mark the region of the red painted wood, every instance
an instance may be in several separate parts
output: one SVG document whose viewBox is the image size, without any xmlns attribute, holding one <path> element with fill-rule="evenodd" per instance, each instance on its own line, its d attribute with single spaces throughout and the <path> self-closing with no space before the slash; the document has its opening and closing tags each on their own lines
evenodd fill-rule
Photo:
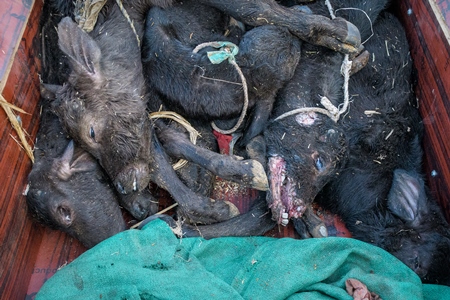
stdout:
<svg viewBox="0 0 450 300">
<path fill-rule="evenodd" d="M 17 137 L 12 129 L 4 111 L 0 108 L 0 187 L 0 241 L 1 245 L 0 258 L 0 299 L 24 299 L 26 291 L 32 272 L 33 263 L 36 259 L 43 232 L 41 227 L 35 225 L 28 217 L 25 198 L 22 194 L 27 183 L 27 175 L 32 164 L 25 153 L 11 136 Z M 20 115 L 25 130 L 32 136 L 36 135 L 37 125 L 37 115 L 35 110 L 39 94 L 39 86 L 36 81 L 39 68 L 38 49 L 36 45 L 38 25 L 42 1 L 36 1 L 35 9 L 29 19 L 29 26 L 26 25 L 29 7 L 24 6 L 22 1 L 1 1 L 0 6 L 0 77 L 5 86 L 2 94 L 8 101 L 34 114 L 32 115 Z M 5 72 L 11 70 L 10 76 L 6 79 Z M 13 56 L 13 50 L 18 46 L 19 47 L 15 56 Z M 24 34 L 21 36 L 22 26 L 26 26 Z M 8 61 L 14 61 L 11 66 Z"/>
<path fill-rule="evenodd" d="M 31 7 L 29 3 L 33 1 L 9 0 L 0 2 L 0 78 L 3 78 L 7 70 L 10 61 L 12 61 L 14 56 L 14 50 L 18 42 L 22 38 L 21 33 L 27 17 L 30 11 Z"/>
<path fill-rule="evenodd" d="M 27 298 L 30 298 L 37 294 L 42 285 L 59 269 L 61 269 L 80 255 L 87 250 L 79 242 L 66 234 L 61 232 L 45 228 L 42 240 L 41 246 L 37 249 L 38 251 L 36 260 L 33 264 L 31 275 L 27 290 Z"/>
<path fill-rule="evenodd" d="M 411 54 L 418 72 L 418 87 L 416 91 L 425 128 L 425 137 L 423 143 L 425 151 L 425 162 L 424 167 L 427 177 L 427 182 L 434 196 L 443 208 L 447 218 L 450 222 L 450 131 L 450 79 L 450 46 L 432 10 L 428 1 L 401 0 L 397 12 L 405 26 L 410 44 Z"/>
</svg>

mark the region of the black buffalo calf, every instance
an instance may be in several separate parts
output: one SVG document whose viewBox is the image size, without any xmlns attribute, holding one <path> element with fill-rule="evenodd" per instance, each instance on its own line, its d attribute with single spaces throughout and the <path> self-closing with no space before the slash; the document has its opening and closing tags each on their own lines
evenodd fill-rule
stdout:
<svg viewBox="0 0 450 300">
<path fill-rule="evenodd" d="M 303 43 L 300 61 L 292 79 L 279 91 L 270 121 L 263 133 L 267 148 L 269 185 L 268 202 L 272 210 L 273 218 L 280 224 L 286 225 L 293 218 L 296 224 L 303 227 L 301 217 L 307 222 L 313 236 L 327 236 L 325 227 L 314 215 L 310 206 L 317 194 L 329 180 L 336 176 L 346 160 L 348 149 L 348 143 L 345 130 L 342 126 L 342 120 L 337 121 L 328 115 L 334 114 L 333 107 L 337 110 L 342 107 L 344 96 L 343 90 L 344 78 L 341 74 L 341 66 L 345 55 L 326 48 Z M 335 8 L 352 7 L 368 12 L 369 21 L 362 11 L 341 11 L 338 15 L 343 15 L 357 27 L 365 40 L 371 33 L 370 19 L 373 23 L 386 4 L 384 0 L 375 2 L 347 1 L 334 1 Z M 330 14 L 322 1 L 315 4 L 308 6 L 312 12 L 320 14 Z M 363 52 L 353 61 L 362 61 L 367 58 L 367 52 Z M 325 99 L 333 106 L 327 109 L 320 103 Z M 350 115 L 355 110 L 352 103 L 349 110 Z M 310 234 L 303 231 L 302 236 L 306 237 Z M 344 116 L 340 117 L 345 120 L 351 118 Z M 298 112 L 289 116 L 289 112 Z M 351 89 L 350 94 L 354 94 Z"/>
<path fill-rule="evenodd" d="M 143 45 L 143 62 L 147 81 L 153 92 L 158 93 L 168 108 L 188 118 L 194 118 L 210 122 L 215 121 L 223 129 L 228 130 L 236 124 L 238 117 L 248 109 L 250 113 L 242 143 L 246 144 L 250 139 L 261 132 L 270 114 L 276 93 L 292 76 L 300 57 L 300 41 L 284 27 L 271 25 L 259 26 L 245 33 L 237 22 L 216 8 L 194 1 L 184 1 L 168 9 L 152 8 L 147 17 L 147 24 Z M 227 61 L 226 50 L 233 52 L 233 58 L 241 70 L 246 82 L 248 94 L 248 108 L 244 106 L 244 89 L 242 79 L 235 67 Z M 210 61 L 210 53 L 222 51 L 225 60 L 219 63 Z M 209 42 L 220 42 L 218 48 L 201 45 Z M 222 44 L 227 41 L 231 44 Z M 200 45 L 200 49 L 195 48 Z"/>
<path fill-rule="evenodd" d="M 393 16 L 384 12 L 374 25 L 375 35 L 364 45 L 371 53 L 371 58 L 365 68 L 351 77 L 349 85 L 353 97 L 349 113 L 338 123 L 346 136 L 348 143 L 348 158 L 345 164 L 338 170 L 339 174 L 325 187 L 317 199 L 323 206 L 340 215 L 353 237 L 376 245 L 393 254 L 418 274 L 424 282 L 450 285 L 450 228 L 434 200 L 430 198 L 421 175 L 422 153 L 421 141 L 422 131 L 422 122 L 417 109 L 417 100 L 413 92 L 412 60 L 409 54 L 409 48 L 401 23 Z"/>
<path fill-rule="evenodd" d="M 74 144 L 65 133 L 57 116 L 51 112 L 49 103 L 43 100 L 41 119 L 34 150 L 35 162 L 29 175 L 28 180 L 27 204 L 31 215 L 39 222 L 54 229 L 64 231 L 79 240 L 88 248 L 117 233 L 126 229 L 125 224 L 115 191 L 111 184 L 109 179 L 100 166 L 90 154 Z"/>
</svg>

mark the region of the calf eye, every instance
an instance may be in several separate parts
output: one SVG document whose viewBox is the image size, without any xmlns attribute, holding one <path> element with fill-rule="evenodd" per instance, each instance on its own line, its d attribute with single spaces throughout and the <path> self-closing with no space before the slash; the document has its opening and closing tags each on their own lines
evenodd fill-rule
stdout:
<svg viewBox="0 0 450 300">
<path fill-rule="evenodd" d="M 315 166 L 318 171 L 321 172 L 324 170 L 324 164 L 321 158 L 319 157 L 318 156 L 315 160 Z"/>
<path fill-rule="evenodd" d="M 93 128 L 91 125 L 89 133 L 91 138 L 95 141 L 95 133 Z"/>
<path fill-rule="evenodd" d="M 417 270 L 420 266 L 419 259 L 417 255 L 414 259 L 414 270 Z"/>
</svg>

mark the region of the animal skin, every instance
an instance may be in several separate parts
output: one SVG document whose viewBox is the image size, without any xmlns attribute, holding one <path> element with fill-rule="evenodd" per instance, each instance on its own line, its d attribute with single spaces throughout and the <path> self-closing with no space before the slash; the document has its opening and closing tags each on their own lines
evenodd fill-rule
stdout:
<svg viewBox="0 0 450 300">
<path fill-rule="evenodd" d="M 110 177 L 120 194 L 131 194 L 145 190 L 150 180 L 169 192 L 185 212 L 194 222 L 207 223 L 222 221 L 229 218 L 235 214 L 235 210 L 230 203 L 212 200 L 194 193 L 180 181 L 171 168 L 167 156 L 158 139 L 153 133 L 153 128 L 145 113 L 147 94 L 141 67 L 139 42 L 142 38 L 144 22 L 144 15 L 152 6 L 167 7 L 171 5 L 171 1 L 124 1 L 124 8 L 132 21 L 133 27 L 114 1 L 107 2 L 98 16 L 97 24 L 89 34 L 83 32 L 69 17 L 62 19 L 58 27 L 59 47 L 68 58 L 72 72 L 64 86 L 46 86 L 46 97 L 55 99 L 54 108 L 71 137 L 96 158 Z M 273 1 L 252 1 L 247 9 L 252 14 L 256 11 L 267 13 L 266 4 L 271 7 L 268 18 L 274 17 L 274 22 L 286 22 L 286 13 L 293 21 L 287 26 L 295 33 L 343 51 L 352 52 L 359 43 L 359 36 L 352 26 L 343 20 L 332 21 L 319 17 L 320 22 L 309 16 L 304 16 L 304 22 L 296 20 L 299 12 L 284 11 Z M 262 25 L 258 20 L 246 19 L 249 14 L 235 9 L 242 4 L 238 1 L 232 1 L 228 3 L 234 7 L 230 13 L 246 20 L 254 25 Z M 231 9 L 215 1 L 205 1 L 221 9 Z M 319 35 L 311 34 L 310 30 L 319 26 L 323 29 Z M 310 25 L 300 29 L 296 26 L 305 26 L 305 22 Z"/>
<path fill-rule="evenodd" d="M 27 203 L 31 216 L 38 222 L 51 228 L 65 232 L 77 239 L 88 248 L 92 247 L 103 240 L 127 228 L 118 202 L 118 198 L 109 179 L 100 166 L 90 154 L 74 144 L 65 133 L 57 116 L 51 112 L 49 103 L 42 99 L 42 113 L 34 151 L 35 161 L 28 177 Z"/>
<path fill-rule="evenodd" d="M 289 219 L 294 219 L 295 225 L 305 227 L 301 218 L 306 215 L 312 218 L 302 218 L 309 223 L 309 229 L 314 236 L 326 236 L 323 225 L 312 212 L 311 204 L 317 194 L 339 171 L 346 159 L 348 151 L 348 143 L 345 131 L 341 126 L 342 120 L 336 122 L 326 115 L 313 111 L 306 112 L 279 119 L 282 115 L 295 109 L 304 108 L 324 108 L 320 101 L 322 97 L 326 97 L 337 108 L 343 101 L 343 88 L 344 79 L 340 72 L 344 54 L 303 42 L 301 59 L 291 80 L 279 91 L 270 121 L 263 133 L 267 148 L 268 164 L 268 172 L 270 187 L 267 200 L 276 223 L 286 225 Z M 353 7 L 367 11 L 369 18 L 374 21 L 380 12 L 386 5 L 386 1 L 369 2 L 353 1 L 333 1 L 334 9 L 342 7 Z M 345 11 L 344 16 L 358 27 L 364 40 L 371 34 L 370 22 L 361 11 Z M 309 10 L 315 13 L 329 15 L 328 10 L 323 2 L 318 2 L 313 5 L 309 5 Z M 367 59 L 367 52 L 361 50 L 361 54 L 350 58 L 355 61 Z M 307 237 L 309 233 L 302 232 L 300 236 Z M 355 110 L 350 105 L 349 113 Z"/>
<path fill-rule="evenodd" d="M 318 200 L 324 207 L 340 215 L 353 237 L 381 247 L 395 256 L 417 273 L 424 283 L 429 283 L 450 285 L 450 228 L 443 215 L 440 208 L 428 192 L 422 174 L 422 122 L 417 109 L 417 101 L 413 92 L 412 63 L 406 38 L 400 22 L 391 14 L 384 13 L 374 25 L 375 34 L 365 45 L 374 57 L 363 70 L 353 76 L 349 84 L 354 87 L 350 93 L 361 96 L 355 97 L 349 115 L 344 119 L 342 126 L 349 142 L 349 157 L 338 176 L 325 187 Z M 377 112 L 371 114 L 364 114 L 364 109 Z"/>
</svg>

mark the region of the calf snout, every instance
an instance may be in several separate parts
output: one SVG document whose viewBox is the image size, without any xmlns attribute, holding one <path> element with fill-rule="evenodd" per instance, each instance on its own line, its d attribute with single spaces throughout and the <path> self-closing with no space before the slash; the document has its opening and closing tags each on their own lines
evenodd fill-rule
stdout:
<svg viewBox="0 0 450 300">
<path fill-rule="evenodd" d="M 150 181 L 149 168 L 148 163 L 144 162 L 138 162 L 125 167 L 116 177 L 114 180 L 114 184 L 117 190 L 121 194 L 128 194 L 134 192 L 141 191 L 147 187 Z"/>
</svg>

